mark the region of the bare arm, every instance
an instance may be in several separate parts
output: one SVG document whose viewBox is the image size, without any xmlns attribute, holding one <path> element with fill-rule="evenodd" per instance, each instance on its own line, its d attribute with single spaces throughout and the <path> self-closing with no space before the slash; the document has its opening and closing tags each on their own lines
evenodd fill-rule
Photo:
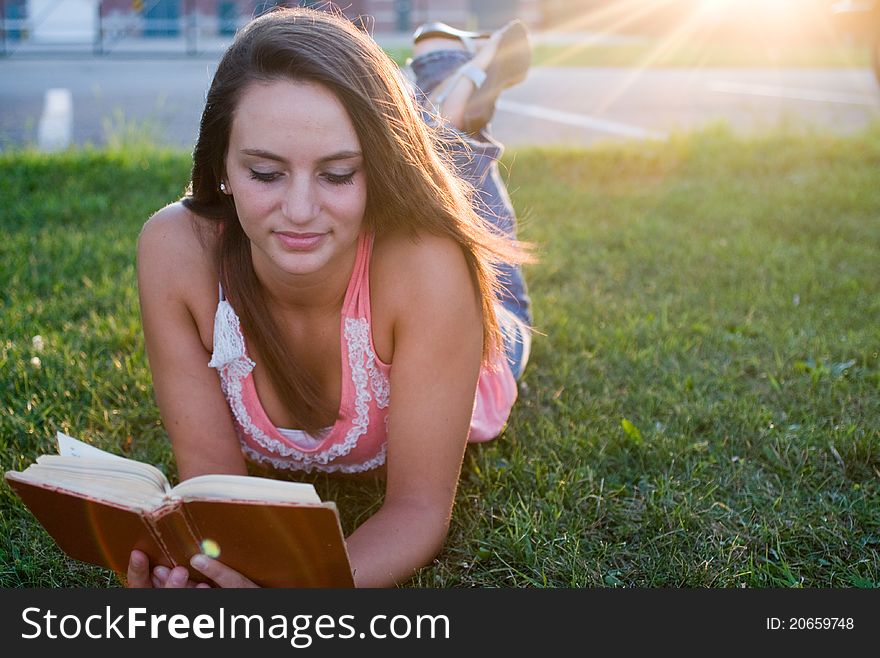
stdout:
<svg viewBox="0 0 880 658">
<path fill-rule="evenodd" d="M 394 265 L 408 275 L 395 278 L 396 306 L 387 464 L 387 485 L 384 506 L 348 537 L 348 549 L 358 587 L 389 586 L 409 578 L 418 568 L 430 562 L 440 550 L 447 535 L 473 408 L 481 354 L 482 336 L 481 313 L 474 286 L 458 246 L 446 240 L 426 238 L 417 246 L 404 247 L 405 256 Z"/>
<path fill-rule="evenodd" d="M 193 216 L 178 203 L 159 211 L 145 226 L 138 242 L 138 279 L 142 320 L 156 398 L 164 424 L 172 443 L 181 480 L 207 473 L 225 473 L 246 474 L 246 469 L 227 404 L 223 396 L 216 371 L 208 367 L 210 354 L 204 343 L 210 340 L 213 310 L 217 299 L 217 277 L 207 251 L 193 229 Z"/>
</svg>

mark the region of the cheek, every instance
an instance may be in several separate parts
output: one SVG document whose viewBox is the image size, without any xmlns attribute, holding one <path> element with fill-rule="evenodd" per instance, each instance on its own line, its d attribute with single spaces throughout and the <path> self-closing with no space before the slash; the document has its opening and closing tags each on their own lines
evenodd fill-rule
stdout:
<svg viewBox="0 0 880 658">
<path fill-rule="evenodd" d="M 362 223 L 366 206 L 366 189 L 364 185 L 357 185 L 351 186 L 357 189 L 350 189 L 347 194 L 342 194 L 338 193 L 330 196 L 334 211 L 337 216 L 346 218 L 350 223 L 359 225 Z"/>
<path fill-rule="evenodd" d="M 264 184 L 247 179 L 235 182 L 233 199 L 237 212 L 242 223 L 256 221 L 270 212 L 276 202 L 273 195 Z"/>
</svg>

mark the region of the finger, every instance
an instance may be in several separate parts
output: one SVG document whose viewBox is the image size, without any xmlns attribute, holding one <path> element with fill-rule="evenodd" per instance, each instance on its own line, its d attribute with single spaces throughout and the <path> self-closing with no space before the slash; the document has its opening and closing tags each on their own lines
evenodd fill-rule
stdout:
<svg viewBox="0 0 880 658">
<path fill-rule="evenodd" d="M 171 571 L 168 567 L 159 565 L 154 567 L 152 573 L 154 582 L 158 581 L 161 584 L 157 585 L 160 587 L 164 587 L 167 581 Z"/>
<path fill-rule="evenodd" d="M 127 587 L 132 588 L 148 588 L 152 587 L 149 558 L 142 552 L 138 550 L 133 550 L 130 555 L 130 558 L 126 575 L 127 579 Z"/>
<path fill-rule="evenodd" d="M 257 585 L 236 571 L 218 561 L 201 554 L 194 555 L 190 562 L 191 566 L 210 579 L 220 587 L 227 588 L 252 588 L 257 587 Z"/>
<path fill-rule="evenodd" d="M 185 588 L 189 579 L 189 574 L 186 568 L 181 566 L 177 566 L 172 569 L 169 574 L 165 584 L 165 588 Z"/>
<path fill-rule="evenodd" d="M 161 565 L 154 567 L 152 574 L 153 588 L 165 588 L 168 584 L 169 577 L 171 573 L 171 569 L 170 568 Z M 192 580 L 187 580 L 184 587 L 191 588 L 197 587 L 198 583 Z"/>
</svg>

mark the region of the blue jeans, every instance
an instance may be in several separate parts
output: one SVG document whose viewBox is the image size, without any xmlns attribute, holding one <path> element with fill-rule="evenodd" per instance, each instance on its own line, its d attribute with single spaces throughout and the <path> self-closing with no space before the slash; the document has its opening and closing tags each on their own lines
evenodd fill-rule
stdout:
<svg viewBox="0 0 880 658">
<path fill-rule="evenodd" d="M 475 135 L 465 134 L 446 122 L 438 125 L 436 109 L 427 97 L 438 85 L 472 57 L 470 53 L 460 50 L 438 50 L 417 57 L 410 62 L 415 84 L 415 94 L 426 122 L 438 129 L 453 159 L 458 175 L 473 186 L 475 193 L 475 212 L 512 238 L 516 239 L 516 216 L 497 163 L 503 152 L 503 146 L 491 137 L 487 127 Z M 498 300 L 498 317 L 504 337 L 506 356 L 515 377 L 519 379 L 528 361 L 531 339 L 529 327 L 532 323 L 531 303 L 521 268 L 517 265 L 502 265 L 499 269 L 499 277 L 502 290 Z"/>
</svg>

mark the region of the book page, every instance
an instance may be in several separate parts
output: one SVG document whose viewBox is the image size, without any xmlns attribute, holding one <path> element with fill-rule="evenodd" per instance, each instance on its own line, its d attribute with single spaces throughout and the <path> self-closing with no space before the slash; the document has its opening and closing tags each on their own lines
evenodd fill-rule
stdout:
<svg viewBox="0 0 880 658">
<path fill-rule="evenodd" d="M 7 472 L 6 478 L 30 483 L 45 489 L 60 489 L 72 492 L 88 498 L 143 511 L 148 511 L 163 504 L 165 500 L 165 490 L 160 484 L 140 471 L 129 472 L 108 468 L 112 461 L 103 459 L 88 459 L 65 457 L 57 455 L 43 455 L 33 464 L 21 472 Z"/>
<path fill-rule="evenodd" d="M 73 477 L 80 475 L 96 479 L 132 481 L 134 487 L 142 486 L 147 490 L 160 494 L 166 492 L 170 487 L 164 475 L 153 466 L 132 460 L 112 460 L 84 458 L 75 458 L 58 455 L 42 455 L 37 458 L 35 466 L 39 466 L 41 472 L 50 473 L 68 473 Z"/>
<path fill-rule="evenodd" d="M 172 496 L 186 500 L 196 499 L 237 500 L 263 502 L 281 502 L 315 504 L 320 504 L 321 500 L 311 484 L 250 476 L 215 474 L 194 477 L 175 486 L 171 491 Z"/>
<path fill-rule="evenodd" d="M 126 458 L 116 455 L 98 448 L 58 431 L 56 435 L 58 454 L 62 456 L 79 457 L 99 458 L 121 460 L 126 460 Z"/>
<path fill-rule="evenodd" d="M 129 473 L 138 474 L 165 491 L 170 490 L 170 484 L 164 474 L 158 469 L 150 464 L 127 458 L 105 451 L 58 431 L 56 435 L 59 456 L 66 457 L 87 459 L 91 462 L 90 467 Z M 106 460 L 107 463 L 102 465 L 99 460 Z M 41 458 L 37 458 L 39 463 Z"/>
</svg>

